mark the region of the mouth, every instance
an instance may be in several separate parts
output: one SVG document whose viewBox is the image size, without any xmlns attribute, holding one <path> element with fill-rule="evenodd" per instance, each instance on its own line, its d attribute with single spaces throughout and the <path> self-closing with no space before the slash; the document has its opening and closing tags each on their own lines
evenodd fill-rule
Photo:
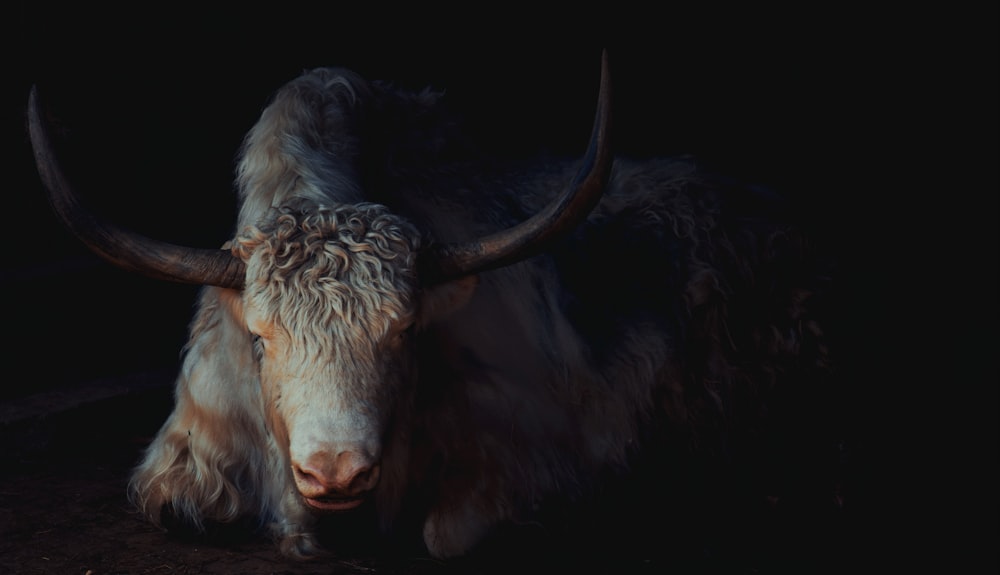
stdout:
<svg viewBox="0 0 1000 575">
<path fill-rule="evenodd" d="M 304 499 L 307 505 L 316 510 L 324 512 L 340 512 L 354 509 L 361 505 L 365 500 L 363 497 L 344 497 L 329 496 L 325 497 L 313 497 L 315 498 L 305 497 Z"/>
</svg>

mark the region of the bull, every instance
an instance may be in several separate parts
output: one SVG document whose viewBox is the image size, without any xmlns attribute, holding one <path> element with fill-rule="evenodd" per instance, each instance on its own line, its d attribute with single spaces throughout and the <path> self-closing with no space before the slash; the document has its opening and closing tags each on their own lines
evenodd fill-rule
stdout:
<svg viewBox="0 0 1000 575">
<path fill-rule="evenodd" d="M 352 517 L 368 509 L 386 534 L 410 526 L 432 557 L 468 555 L 499 526 L 529 520 L 549 498 L 582 501 L 630 467 L 658 438 L 721 453 L 766 433 L 776 400 L 824 381 L 831 363 L 822 320 L 824 278 L 803 233 L 776 214 L 771 196 L 706 172 L 690 157 L 635 160 L 614 157 L 611 148 L 611 86 L 605 54 L 592 137 L 582 160 L 542 158 L 514 165 L 452 155 L 441 93 L 409 92 L 334 67 L 310 70 L 278 90 L 244 140 L 237 168 L 239 209 L 233 238 L 220 249 L 191 249 L 142 236 L 88 212 L 58 163 L 35 88 L 29 97 L 29 129 L 37 166 L 55 213 L 92 250 L 117 266 L 161 279 L 202 285 L 175 387 L 174 407 L 129 479 L 129 499 L 155 524 L 184 524 L 201 531 L 210 525 L 254 521 L 274 535 L 284 555 L 303 559 L 323 552 L 317 528 L 327 516 Z"/>
</svg>

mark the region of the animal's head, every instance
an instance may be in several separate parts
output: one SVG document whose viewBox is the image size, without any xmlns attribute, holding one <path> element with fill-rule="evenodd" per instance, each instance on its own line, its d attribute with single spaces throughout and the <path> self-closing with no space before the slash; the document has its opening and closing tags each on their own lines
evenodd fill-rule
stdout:
<svg viewBox="0 0 1000 575">
<path fill-rule="evenodd" d="M 264 225 L 248 228 L 237 239 L 232 252 L 246 264 L 245 281 L 238 310 L 251 337 L 269 426 L 288 456 L 298 490 L 312 508 L 334 511 L 355 507 L 379 480 L 383 438 L 396 398 L 403 394 L 404 383 L 413 379 L 412 342 L 423 298 L 433 299 L 450 288 L 419 290 L 416 265 L 420 234 L 409 223 L 376 204 L 347 204 L 329 208 L 283 207 Z"/>
<path fill-rule="evenodd" d="M 389 430 L 397 398 L 414 377 L 413 338 L 421 326 L 467 301 L 475 288 L 477 273 L 512 263 L 539 252 L 584 219 L 600 197 L 610 173 L 610 86 L 605 58 L 597 113 L 591 141 L 578 176 L 547 207 L 525 222 L 492 235 L 454 244 L 436 243 L 384 206 L 370 203 L 323 204 L 296 200 L 272 209 L 269 215 L 237 236 L 227 249 L 197 249 L 168 244 L 127 231 L 84 210 L 55 157 L 34 89 L 29 100 L 29 128 L 39 170 L 55 212 L 70 229 L 94 251 L 115 265 L 161 279 L 233 289 L 230 308 L 245 330 L 240 337 L 254 349 L 256 373 L 247 380 L 259 379 L 268 426 L 291 464 L 297 488 L 311 507 L 332 512 L 357 506 L 379 481 L 383 442 Z"/>
</svg>

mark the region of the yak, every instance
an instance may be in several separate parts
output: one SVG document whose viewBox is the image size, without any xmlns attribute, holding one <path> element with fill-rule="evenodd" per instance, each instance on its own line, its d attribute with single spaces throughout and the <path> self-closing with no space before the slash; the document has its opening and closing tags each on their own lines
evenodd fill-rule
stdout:
<svg viewBox="0 0 1000 575">
<path fill-rule="evenodd" d="M 832 359 L 823 320 L 829 276 L 814 254 L 807 234 L 786 216 L 776 195 L 705 170 L 692 156 L 633 159 L 614 156 L 611 145 L 612 88 L 605 53 L 592 136 L 583 158 L 500 159 L 454 152 L 462 139 L 439 91 L 410 91 L 336 67 L 309 70 L 276 91 L 243 142 L 237 165 L 238 215 L 232 239 L 220 248 L 189 248 L 143 236 L 89 212 L 60 166 L 35 87 L 29 96 L 28 123 L 37 166 L 55 213 L 92 250 L 119 267 L 156 278 L 202 285 L 174 390 L 174 409 L 145 450 L 129 481 L 129 498 L 153 523 L 206 530 L 208 526 L 249 521 L 274 536 L 283 555 L 310 558 L 325 550 L 317 533 L 327 516 L 346 520 L 369 512 L 386 535 L 407 530 L 436 559 L 468 555 L 501 526 L 531 521 L 548 500 L 581 501 L 600 493 L 604 482 L 627 473 L 659 440 L 728 457 L 774 437 L 783 409 L 794 412 L 793 398 L 828 385 Z"/>
</svg>

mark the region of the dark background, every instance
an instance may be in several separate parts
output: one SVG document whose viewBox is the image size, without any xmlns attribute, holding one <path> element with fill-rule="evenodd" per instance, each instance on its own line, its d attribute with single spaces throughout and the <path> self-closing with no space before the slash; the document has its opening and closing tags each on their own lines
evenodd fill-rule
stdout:
<svg viewBox="0 0 1000 575">
<path fill-rule="evenodd" d="M 615 91 L 615 144 L 620 153 L 634 155 L 693 153 L 730 175 L 771 186 L 791 199 L 840 257 L 846 396 L 854 444 L 853 501 L 867 548 L 883 558 L 921 563 L 933 558 L 956 566 L 997 559 L 997 159 L 997 7 L 879 10 L 861 5 L 812 5 L 807 9 L 693 7 L 665 4 L 639 12 L 617 9 L 556 17 L 485 6 L 441 13 L 383 6 L 343 11 L 296 3 L 206 9 L 158 2 L 124 10 L 20 1 L 6 8 L 2 125 L 5 182 L 2 216 L 7 240 L 0 273 L 5 299 L 2 358 L 9 367 L 0 387 L 0 407 L 65 392 L 80 397 L 125 374 L 173 374 L 197 289 L 130 276 L 95 259 L 58 225 L 45 204 L 23 125 L 28 87 L 37 82 L 57 121 L 68 168 L 93 208 L 144 233 L 186 245 L 215 246 L 228 239 L 235 211 L 232 177 L 236 149 L 273 90 L 308 67 L 343 64 L 369 78 L 395 80 L 400 86 L 440 88 L 477 134 L 500 150 L 528 153 L 541 147 L 574 154 L 583 150 L 592 120 L 602 45 L 610 48 Z"/>
</svg>

